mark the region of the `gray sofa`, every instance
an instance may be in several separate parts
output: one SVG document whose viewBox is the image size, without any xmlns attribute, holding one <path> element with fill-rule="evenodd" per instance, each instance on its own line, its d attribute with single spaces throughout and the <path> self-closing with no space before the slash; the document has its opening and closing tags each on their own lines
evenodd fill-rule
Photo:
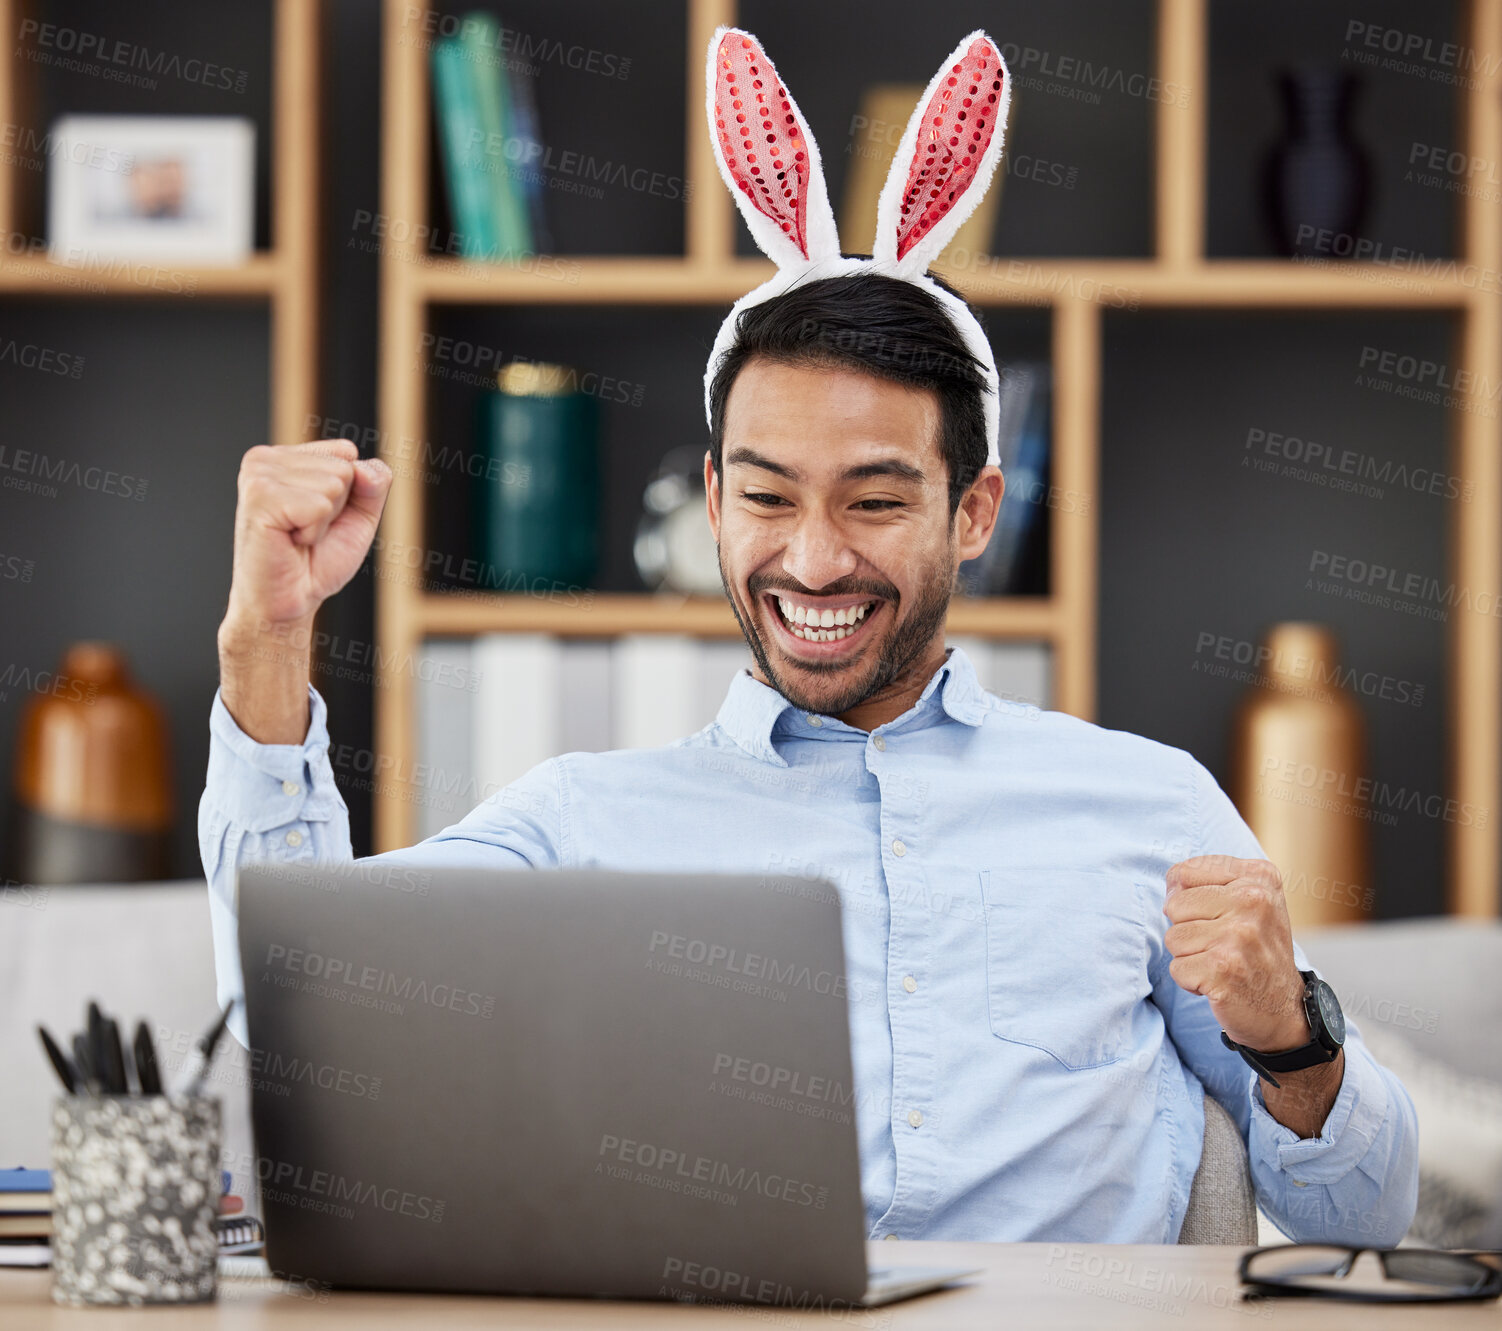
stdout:
<svg viewBox="0 0 1502 1331">
<path fill-rule="evenodd" d="M 1298 938 L 1315 969 L 1334 987 L 1347 1014 L 1378 1059 L 1400 1076 L 1414 1101 L 1420 1128 L 1420 1189 L 1418 1213 L 1405 1241 L 1430 1246 L 1476 1247 L 1502 1244 L 1502 920 L 1476 921 L 1438 917 L 1306 931 Z"/>
</svg>

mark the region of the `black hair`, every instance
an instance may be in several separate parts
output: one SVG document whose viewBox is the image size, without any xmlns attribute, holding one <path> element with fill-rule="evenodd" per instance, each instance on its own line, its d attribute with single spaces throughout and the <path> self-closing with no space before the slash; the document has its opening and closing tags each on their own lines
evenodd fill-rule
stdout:
<svg viewBox="0 0 1502 1331">
<path fill-rule="evenodd" d="M 734 340 L 715 366 L 710 388 L 712 463 L 721 487 L 725 413 L 731 388 L 740 371 L 754 358 L 797 367 L 842 366 L 911 387 L 934 390 L 940 407 L 939 451 L 947 467 L 950 518 L 985 463 L 987 451 L 983 394 L 989 390 L 982 364 L 971 352 L 940 301 L 915 283 L 877 273 L 857 273 L 805 282 L 742 312 L 736 319 Z M 946 292 L 960 294 L 941 279 L 930 275 Z"/>
</svg>

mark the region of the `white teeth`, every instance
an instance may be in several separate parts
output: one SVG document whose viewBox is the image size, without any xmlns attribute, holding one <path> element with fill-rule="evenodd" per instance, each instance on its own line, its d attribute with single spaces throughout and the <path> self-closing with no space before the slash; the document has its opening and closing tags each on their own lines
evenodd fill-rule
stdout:
<svg viewBox="0 0 1502 1331">
<path fill-rule="evenodd" d="M 836 641 L 849 636 L 863 620 L 875 602 L 836 610 L 811 608 L 796 604 L 782 597 L 776 597 L 789 629 L 794 635 L 813 642 Z"/>
</svg>

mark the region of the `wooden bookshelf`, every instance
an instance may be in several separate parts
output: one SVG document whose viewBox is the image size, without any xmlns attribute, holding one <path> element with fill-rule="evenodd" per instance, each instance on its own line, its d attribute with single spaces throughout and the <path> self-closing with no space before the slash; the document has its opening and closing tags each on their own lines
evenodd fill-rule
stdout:
<svg viewBox="0 0 1502 1331">
<path fill-rule="evenodd" d="M 978 306 L 1047 308 L 1051 314 L 1054 385 L 1053 481 L 1060 489 L 1095 495 L 1099 486 L 1102 313 L 1112 308 L 1449 311 L 1458 317 L 1464 367 L 1496 377 L 1502 362 L 1502 304 L 1496 291 L 1452 273 L 1414 274 L 1393 285 L 1392 270 L 1367 264 L 1210 260 L 1205 257 L 1208 0 L 1159 0 L 1157 74 L 1192 91 L 1189 106 L 1157 105 L 1155 256 L 1146 260 L 1012 260 L 1000 255 L 982 269 L 939 269 Z M 768 262 L 735 256 L 733 204 L 726 190 L 696 189 L 686 207 L 684 257 L 559 257 L 571 276 L 421 255 L 405 244 L 388 244 L 382 258 L 381 433 L 386 440 L 425 437 L 427 377 L 411 356 L 435 306 L 600 304 L 726 306 L 771 274 Z M 539 598 L 432 594 L 399 577 L 381 578 L 376 631 L 383 653 L 417 652 L 425 635 L 525 631 L 597 636 L 656 631 L 724 637 L 738 632 L 728 606 L 715 599 L 593 593 L 585 604 L 553 604 Z M 1485 827 L 1448 825 L 1448 899 L 1453 912 L 1481 916 L 1497 914 L 1499 895 L 1498 815 L 1502 815 L 1502 644 L 1495 619 L 1468 613 L 1450 624 L 1449 793 L 1492 813 Z M 1055 706 L 1090 719 L 1096 694 L 1097 510 L 1086 514 L 1052 514 L 1049 597 L 954 601 L 948 622 L 951 633 L 1045 641 L 1053 651 Z M 385 0 L 383 208 L 390 217 L 425 221 L 429 172 L 429 86 L 423 44 L 401 40 L 405 0 Z M 1480 414 L 1456 414 L 1452 464 L 1475 485 L 1474 502 L 1459 507 L 1450 548 L 1451 576 L 1480 594 L 1502 591 L 1502 428 Z M 716 25 L 735 22 L 734 0 L 688 0 L 686 177 L 714 183 L 718 175 L 703 119 L 703 54 Z M 1494 73 L 1462 93 L 1463 150 L 1492 161 L 1502 155 L 1501 79 Z M 416 754 L 413 690 L 396 686 L 378 691 L 376 745 L 399 772 L 413 769 Z M 1495 273 L 1502 264 L 1500 210 L 1475 193 L 1463 203 L 1459 256 Z M 392 547 L 422 547 L 422 476 L 399 466 L 385 521 Z M 1502 66 L 1502 0 L 1469 0 L 1469 41 L 1483 70 Z M 413 806 L 397 792 L 376 799 L 377 850 L 410 844 Z M 1119 302 L 1099 297 L 1102 287 L 1129 293 Z"/>
<path fill-rule="evenodd" d="M 1392 269 L 1377 264 L 1347 263 L 1322 268 L 1283 261 L 1202 261 L 1177 267 L 1146 260 L 1062 261 L 1031 259 L 1001 260 L 984 272 L 936 264 L 933 271 L 964 290 L 969 302 L 980 307 L 1056 308 L 1067 303 L 1093 304 L 1103 308 L 1187 307 L 1268 308 L 1375 308 L 1387 310 L 1460 310 L 1468 304 L 1472 292 L 1457 275 L 1414 276 L 1392 287 Z M 414 296 L 434 305 L 545 305 L 596 304 L 727 305 L 773 275 L 769 261 L 731 258 L 710 266 L 661 257 L 559 259 L 576 281 L 524 269 L 457 259 L 422 261 L 410 280 Z M 1111 293 L 1109 298 L 1080 300 L 1070 289 Z"/>
<path fill-rule="evenodd" d="M 235 266 L 204 268 L 175 266 L 167 262 L 137 261 L 124 265 L 104 260 L 74 268 L 48 261 L 37 229 L 42 181 L 24 172 L 18 161 L 0 173 L 0 298 L 83 300 L 218 300 L 268 302 L 270 314 L 269 442 L 299 442 L 317 406 L 317 233 L 319 101 L 320 0 L 274 0 L 273 60 L 272 249 Z M 32 124 L 32 71 L 14 50 L 0 58 L 0 117 L 4 124 L 33 126 L 41 135 L 48 127 Z M 36 9 L 25 0 L 0 0 L 0 30 L 14 38 L 22 19 Z"/>
<path fill-rule="evenodd" d="M 283 284 L 282 265 L 276 257 L 259 253 L 241 265 L 208 268 L 184 267 L 150 261 L 133 261 L 122 268 L 122 261 L 101 260 L 96 264 L 69 266 L 38 257 L 12 257 L 0 262 L 0 293 L 86 298 L 92 296 L 190 299 L 196 297 L 260 300 L 274 297 Z"/>
</svg>

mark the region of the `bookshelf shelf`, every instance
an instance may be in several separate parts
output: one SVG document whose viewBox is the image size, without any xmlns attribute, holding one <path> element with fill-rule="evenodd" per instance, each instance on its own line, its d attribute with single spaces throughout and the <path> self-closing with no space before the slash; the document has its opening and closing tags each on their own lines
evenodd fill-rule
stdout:
<svg viewBox="0 0 1502 1331">
<path fill-rule="evenodd" d="M 674 633 L 699 637 L 736 638 L 741 634 L 731 609 L 723 598 L 627 593 L 575 592 L 556 600 L 519 594 L 427 593 L 419 599 L 416 617 L 418 630 L 425 635 L 468 635 L 499 632 L 543 632 L 561 636 L 604 637 L 642 633 Z M 1048 639 L 1057 630 L 1058 608 L 1049 598 L 956 598 L 951 603 L 947 626 L 952 633 L 1027 640 Z"/>
<path fill-rule="evenodd" d="M 967 267 L 937 269 L 978 306 L 1049 309 L 1054 383 L 1053 483 L 1060 491 L 1099 496 L 1102 313 L 1142 309 L 1437 310 L 1456 314 L 1459 363 L 1494 377 L 1502 360 L 1502 296 L 1472 277 L 1502 269 L 1502 209 L 1478 191 L 1464 198 L 1455 262 L 1305 264 L 1205 258 L 1209 0 L 1158 0 L 1157 73 L 1163 82 L 1197 90 L 1190 106 L 1157 105 L 1154 258 L 1143 260 L 981 258 Z M 428 257 L 394 245 L 383 254 L 381 426 L 387 440 L 423 437 L 429 378 L 410 355 L 436 306 L 727 305 L 772 274 L 767 261 L 735 257 L 735 212 L 727 191 L 713 187 L 718 173 L 703 122 L 703 54 L 715 26 L 736 22 L 735 0 L 688 0 L 686 177 L 711 183 L 686 202 L 683 258 L 566 256 L 523 268 Z M 588 609 L 525 598 L 433 595 L 393 578 L 381 583 L 377 635 L 385 652 L 416 652 L 424 636 L 528 629 L 580 635 L 667 631 L 727 637 L 737 632 L 728 607 L 713 600 L 598 594 Z M 954 602 L 949 621 L 951 632 L 1045 641 L 1052 650 L 1055 706 L 1084 718 L 1095 714 L 1099 504 L 1051 514 L 1049 598 Z M 1450 628 L 1450 795 L 1484 809 L 1502 808 L 1502 637 L 1490 617 L 1457 615 Z M 423 51 L 402 39 L 405 0 L 385 0 L 383 207 L 391 217 L 422 218 L 429 204 L 429 89 Z M 1496 594 L 1502 585 L 1502 428 L 1479 413 L 1459 413 L 1453 425 L 1452 468 L 1474 482 L 1475 500 L 1458 511 L 1451 542 L 1451 575 L 1459 585 Z M 1502 0 L 1466 0 L 1467 43 L 1484 75 L 1459 91 L 1462 149 L 1483 162 L 1502 157 Z M 1488 917 L 1498 912 L 1502 849 L 1490 827 L 1448 825 L 1448 895 L 1455 912 Z M 404 770 L 415 758 L 414 699 L 410 688 L 389 688 L 377 700 L 377 746 Z M 385 519 L 392 542 L 422 547 L 422 478 L 398 474 Z M 399 790 L 376 801 L 376 843 L 384 851 L 411 844 L 412 807 Z"/>
<path fill-rule="evenodd" d="M 1042 307 L 1083 298 L 1107 310 L 1161 306 L 1303 308 L 1460 309 L 1484 294 L 1477 283 L 1466 281 L 1460 261 L 1428 260 L 1410 265 L 1346 262 L 1303 265 L 1272 261 L 1199 261 L 1172 265 L 1156 261 L 1039 260 L 986 256 L 968 270 L 937 266 L 936 271 L 979 306 Z M 410 289 L 415 297 L 434 304 L 461 305 L 641 304 L 727 305 L 772 275 L 772 265 L 759 259 L 701 263 L 686 259 L 561 256 L 528 266 L 411 256 Z"/>
<path fill-rule="evenodd" d="M 258 300 L 274 297 L 282 284 L 287 267 L 277 255 L 259 254 L 242 265 L 210 268 L 177 267 L 144 261 L 102 260 L 96 265 L 73 267 L 38 258 L 12 259 L 0 264 L 0 292 L 21 296 L 86 298 L 92 296 L 151 299 L 234 298 Z"/>
<path fill-rule="evenodd" d="M 545 267 L 527 268 L 491 263 L 448 259 L 427 263 L 416 259 L 411 280 L 415 297 L 442 304 L 567 304 L 590 303 L 657 304 L 728 304 L 772 275 L 771 265 L 758 260 L 709 265 L 676 258 L 611 258 L 559 256 Z"/>
<path fill-rule="evenodd" d="M 1447 309 L 1462 309 L 1480 294 L 1457 275 L 1424 276 L 1417 264 L 1410 270 L 1370 263 L 1334 262 L 1327 267 L 1275 261 L 1202 260 L 1174 264 L 1158 261 L 1066 261 L 995 258 L 987 273 L 978 277 L 940 266 L 935 269 L 977 305 L 1089 303 L 1107 310 L 1163 307 Z"/>
</svg>

